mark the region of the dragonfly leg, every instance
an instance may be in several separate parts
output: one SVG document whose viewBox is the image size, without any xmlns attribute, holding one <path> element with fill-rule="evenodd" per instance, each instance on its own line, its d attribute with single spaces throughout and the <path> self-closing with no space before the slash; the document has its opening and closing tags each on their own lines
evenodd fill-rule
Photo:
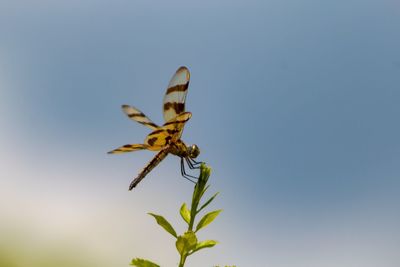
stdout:
<svg viewBox="0 0 400 267">
<path fill-rule="evenodd" d="M 192 159 L 193 158 L 185 157 L 185 159 L 190 169 L 198 169 L 200 168 L 199 164 L 203 163 L 201 162 L 197 162 Z"/>
<path fill-rule="evenodd" d="M 181 173 L 184 178 L 187 179 L 192 182 L 195 183 L 195 181 L 193 181 L 193 179 L 196 180 L 199 178 L 194 176 L 193 176 L 186 173 L 184 163 L 183 158 L 181 158 Z"/>
<path fill-rule="evenodd" d="M 199 165 L 203 163 L 204 162 L 199 161 L 201 162 L 198 162 L 192 158 L 190 158 L 190 159 L 194 166 L 195 165 Z"/>
</svg>

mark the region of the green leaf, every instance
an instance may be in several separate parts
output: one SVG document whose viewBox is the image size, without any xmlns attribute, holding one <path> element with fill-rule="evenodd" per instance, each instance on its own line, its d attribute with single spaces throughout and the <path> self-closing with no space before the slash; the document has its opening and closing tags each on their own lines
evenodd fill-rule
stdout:
<svg viewBox="0 0 400 267">
<path fill-rule="evenodd" d="M 205 202 L 197 212 L 198 213 L 208 205 L 212 202 L 212 200 L 220 193 L 218 192 L 212 196 L 207 202 Z"/>
<path fill-rule="evenodd" d="M 207 240 L 200 242 L 196 244 L 196 247 L 192 250 L 194 251 L 190 253 L 192 254 L 193 253 L 204 248 L 207 248 L 215 246 L 218 242 L 214 240 Z"/>
<path fill-rule="evenodd" d="M 174 229 L 168 221 L 162 216 L 151 213 L 147 213 L 150 215 L 154 217 L 159 225 L 161 226 L 168 232 L 175 237 L 177 237 L 177 235 Z"/>
<path fill-rule="evenodd" d="M 138 267 L 160 267 L 160 266 L 148 260 L 138 258 L 134 258 L 136 259 L 133 259 L 130 265 Z"/>
<path fill-rule="evenodd" d="M 181 255 L 187 254 L 187 253 L 195 248 L 197 244 L 197 238 L 194 232 L 190 231 L 187 231 L 183 236 L 179 236 L 177 239 L 176 243 L 176 247 L 178 251 L 180 254 Z"/>
<path fill-rule="evenodd" d="M 218 215 L 222 210 L 217 210 L 206 214 L 199 222 L 197 225 L 196 230 L 195 232 L 199 231 L 202 228 L 206 226 L 212 222 Z"/>
<path fill-rule="evenodd" d="M 187 207 L 185 202 L 184 204 L 183 202 L 183 204 L 180 209 L 180 214 L 187 224 L 191 223 L 190 222 L 190 218 L 191 218 L 190 212 Z"/>
</svg>

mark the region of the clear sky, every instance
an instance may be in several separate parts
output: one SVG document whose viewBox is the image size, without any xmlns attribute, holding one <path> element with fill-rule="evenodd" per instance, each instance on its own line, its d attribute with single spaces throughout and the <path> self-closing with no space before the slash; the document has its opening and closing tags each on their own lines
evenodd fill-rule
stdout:
<svg viewBox="0 0 400 267">
<path fill-rule="evenodd" d="M 127 190 L 130 181 L 153 156 L 153 152 L 137 152 L 125 155 L 106 155 L 107 151 L 124 144 L 142 142 L 149 131 L 144 127 L 127 119 L 120 110 L 120 104 L 132 104 L 158 123 L 162 123 L 161 103 L 168 81 L 179 66 L 186 65 L 192 74 L 186 108 L 194 114 L 184 130 L 183 141 L 197 144 L 201 150 L 200 159 L 213 167 L 210 192 L 221 191 L 211 208 L 221 208 L 225 211 L 200 235 L 200 239 L 216 239 L 221 243 L 188 259 L 188 266 L 199 267 L 218 265 L 292 267 L 395 267 L 399 266 L 400 222 L 400 4 L 397 0 L 297 1 L 142 1 L 132 0 L 102 1 L 6 1 L 0 1 L 0 231 L 0 256 L 17 266 L 43 267 L 45 262 L 52 266 L 127 266 L 132 257 L 150 258 L 164 266 L 175 266 L 178 259 L 172 238 L 158 227 L 146 212 L 163 214 L 183 231 L 177 208 L 189 200 L 193 185 L 180 177 L 179 158 L 169 156 L 132 193 Z"/>
</svg>

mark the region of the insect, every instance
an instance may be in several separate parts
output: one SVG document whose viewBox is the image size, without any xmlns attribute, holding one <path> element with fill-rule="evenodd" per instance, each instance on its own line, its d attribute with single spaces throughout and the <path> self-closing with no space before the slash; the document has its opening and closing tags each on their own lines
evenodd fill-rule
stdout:
<svg viewBox="0 0 400 267">
<path fill-rule="evenodd" d="M 186 67 L 182 66 L 174 74 L 170 81 L 163 100 L 163 114 L 165 122 L 163 126 L 159 126 L 152 121 L 143 113 L 135 107 L 127 105 L 122 105 L 123 112 L 131 119 L 148 127 L 153 130 L 146 138 L 143 144 L 127 144 L 107 153 L 111 154 L 126 153 L 145 149 L 153 151 L 159 151 L 130 184 L 129 190 L 131 190 L 152 170 L 170 153 L 180 157 L 181 173 L 183 177 L 191 181 L 198 178 L 186 173 L 184 162 L 185 160 L 190 169 L 197 169 L 200 163 L 194 160 L 201 152 L 196 144 L 188 146 L 180 139 L 186 122 L 191 118 L 192 114 L 189 112 L 185 112 L 185 101 L 188 90 L 190 76 L 190 72 Z"/>
</svg>

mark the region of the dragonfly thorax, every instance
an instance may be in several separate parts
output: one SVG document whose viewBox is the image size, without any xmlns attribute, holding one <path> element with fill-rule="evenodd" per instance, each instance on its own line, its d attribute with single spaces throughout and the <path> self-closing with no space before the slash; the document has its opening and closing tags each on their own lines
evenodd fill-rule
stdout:
<svg viewBox="0 0 400 267">
<path fill-rule="evenodd" d="M 177 140 L 177 141 L 170 144 L 169 147 L 169 152 L 177 156 L 182 157 L 196 158 L 200 153 L 200 151 L 197 145 L 186 146 L 186 144 L 181 140 Z"/>
</svg>

